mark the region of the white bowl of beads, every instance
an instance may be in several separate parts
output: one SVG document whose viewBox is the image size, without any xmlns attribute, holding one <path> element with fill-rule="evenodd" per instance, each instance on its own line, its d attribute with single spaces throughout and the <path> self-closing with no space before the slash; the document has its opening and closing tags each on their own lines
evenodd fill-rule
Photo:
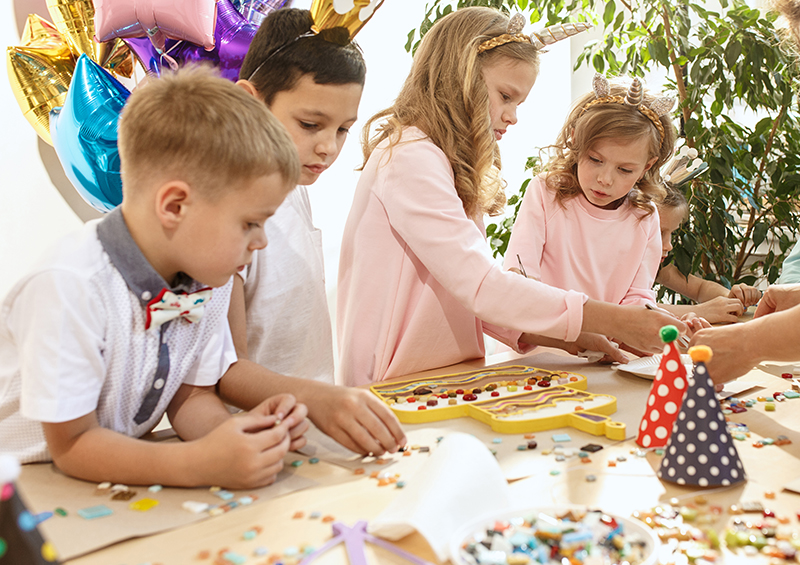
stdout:
<svg viewBox="0 0 800 565">
<path fill-rule="evenodd" d="M 630 565 L 654 565 L 660 541 L 653 531 L 640 521 L 578 506 L 558 507 L 511 510 L 483 517 L 462 527 L 451 540 L 451 561 L 458 565 L 524 565 L 545 564 L 561 565 L 563 557 L 572 557 L 583 563 L 594 565 L 608 565 L 626 563 Z"/>
</svg>

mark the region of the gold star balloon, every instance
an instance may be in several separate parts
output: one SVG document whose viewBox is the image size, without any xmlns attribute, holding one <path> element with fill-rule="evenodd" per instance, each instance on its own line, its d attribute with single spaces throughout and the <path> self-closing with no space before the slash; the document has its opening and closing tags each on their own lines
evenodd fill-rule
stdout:
<svg viewBox="0 0 800 565">
<path fill-rule="evenodd" d="M 22 37 L 22 45 L 9 47 L 7 51 L 7 69 L 12 90 L 24 116 L 43 140 L 52 145 L 49 127 L 49 111 L 63 105 L 75 66 L 75 61 L 67 44 L 52 24 L 32 13 L 28 18 Z"/>
<path fill-rule="evenodd" d="M 351 41 L 372 16 L 377 8 L 382 4 L 384 0 L 314 0 L 310 9 L 314 24 L 313 28 L 316 32 L 336 27 L 342 27 L 347 28 Z"/>
<path fill-rule="evenodd" d="M 65 39 L 75 59 L 85 52 L 91 59 L 105 68 L 126 77 L 130 77 L 133 70 L 133 61 L 131 53 L 120 39 L 101 43 L 95 40 L 95 8 L 92 0 L 47 0 L 47 7 L 54 24 L 57 29 Z"/>
</svg>

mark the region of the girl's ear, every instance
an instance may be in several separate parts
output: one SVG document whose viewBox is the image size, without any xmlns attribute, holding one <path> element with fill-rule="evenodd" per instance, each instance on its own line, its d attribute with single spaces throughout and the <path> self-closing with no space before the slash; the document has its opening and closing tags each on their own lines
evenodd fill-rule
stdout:
<svg viewBox="0 0 800 565">
<path fill-rule="evenodd" d="M 648 161 L 646 165 L 644 170 L 645 172 L 649 170 L 657 161 L 659 159 L 656 157 L 654 157 Z"/>
</svg>

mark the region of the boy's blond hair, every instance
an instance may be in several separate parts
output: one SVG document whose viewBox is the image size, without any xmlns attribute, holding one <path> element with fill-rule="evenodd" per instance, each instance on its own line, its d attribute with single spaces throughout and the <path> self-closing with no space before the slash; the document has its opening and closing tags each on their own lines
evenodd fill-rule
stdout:
<svg viewBox="0 0 800 565">
<path fill-rule="evenodd" d="M 659 169 L 673 154 L 677 134 L 668 113 L 659 118 L 664 131 L 663 138 L 653 122 L 636 107 L 625 104 L 597 104 L 586 107 L 596 96 L 593 91 L 583 96 L 573 105 L 554 145 L 549 148 L 553 151 L 553 156 L 546 166 L 548 187 L 555 192 L 556 199 L 563 205 L 565 201 L 581 194 L 577 173 L 578 163 L 596 142 L 606 139 L 628 142 L 641 139 L 648 147 L 648 160 L 655 157 L 656 161 L 635 186 L 627 198 L 629 202 L 649 215 L 654 209 L 651 203 L 658 203 L 664 198 L 665 192 Z M 610 96 L 626 96 L 628 85 L 612 83 L 610 87 Z M 656 98 L 645 90 L 643 105 L 650 107 Z"/>
<path fill-rule="evenodd" d="M 393 145 L 400 141 L 399 133 L 403 127 L 415 126 L 422 130 L 434 144 L 444 152 L 453 169 L 456 191 L 468 216 L 501 213 L 505 203 L 504 184 L 497 173 L 501 167 L 499 151 L 490 122 L 488 90 L 481 72 L 483 67 L 503 57 L 530 63 L 538 74 L 539 50 L 528 42 L 511 42 L 480 53 L 477 49 L 483 42 L 507 33 L 509 18 L 499 11 L 489 8 L 472 7 L 460 9 L 437 22 L 424 37 L 415 55 L 412 68 L 394 105 L 372 116 L 363 129 L 364 163 L 380 142 L 389 137 Z M 370 140 L 370 128 L 375 121 L 388 116 L 388 120 Z"/>
<path fill-rule="evenodd" d="M 179 179 L 187 183 L 206 197 L 215 198 L 224 195 L 227 190 L 249 180 L 277 173 L 284 179 L 288 190 L 297 183 L 300 173 L 299 159 L 293 142 L 282 125 L 269 111 L 264 104 L 231 82 L 219 77 L 210 67 L 190 66 L 154 79 L 132 93 L 122 112 L 119 128 L 119 147 L 124 195 L 130 196 L 150 184 Z"/>
</svg>

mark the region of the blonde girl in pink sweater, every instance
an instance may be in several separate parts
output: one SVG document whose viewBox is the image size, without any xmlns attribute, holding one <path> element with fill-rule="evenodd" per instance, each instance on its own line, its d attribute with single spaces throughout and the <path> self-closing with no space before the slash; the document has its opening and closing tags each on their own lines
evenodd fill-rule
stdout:
<svg viewBox="0 0 800 565">
<path fill-rule="evenodd" d="M 501 211 L 505 201 L 497 142 L 517 120 L 516 107 L 525 100 L 537 76 L 540 43 L 521 33 L 521 25 L 495 10 L 475 7 L 458 10 L 437 22 L 425 36 L 417 52 L 409 77 L 392 107 L 375 115 L 365 126 L 365 163 L 343 237 L 338 286 L 337 328 L 341 379 L 349 385 L 365 384 L 484 356 L 484 331 L 523 353 L 536 344 L 556 345 L 574 353 L 584 348 L 604 351 L 621 360 L 625 358 L 604 336 L 609 335 L 640 349 L 660 352 L 659 327 L 677 321 L 663 313 L 638 306 L 619 306 L 589 299 L 584 293 L 561 290 L 504 270 L 494 262 L 485 237 L 483 215 Z M 370 125 L 383 118 L 375 136 L 369 139 Z"/>
<path fill-rule="evenodd" d="M 669 112 L 675 101 L 670 98 L 658 98 L 645 92 L 637 78 L 630 84 L 610 83 L 601 75 L 595 75 L 593 91 L 583 96 L 574 104 L 554 145 L 550 147 L 553 156 L 542 173 L 529 183 L 513 229 L 506 255 L 505 266 L 515 270 L 521 261 L 528 276 L 562 289 L 583 292 L 593 299 L 616 304 L 656 304 L 656 297 L 652 288 L 663 252 L 657 204 L 666 195 L 658 169 L 673 155 L 676 134 Z"/>
</svg>

